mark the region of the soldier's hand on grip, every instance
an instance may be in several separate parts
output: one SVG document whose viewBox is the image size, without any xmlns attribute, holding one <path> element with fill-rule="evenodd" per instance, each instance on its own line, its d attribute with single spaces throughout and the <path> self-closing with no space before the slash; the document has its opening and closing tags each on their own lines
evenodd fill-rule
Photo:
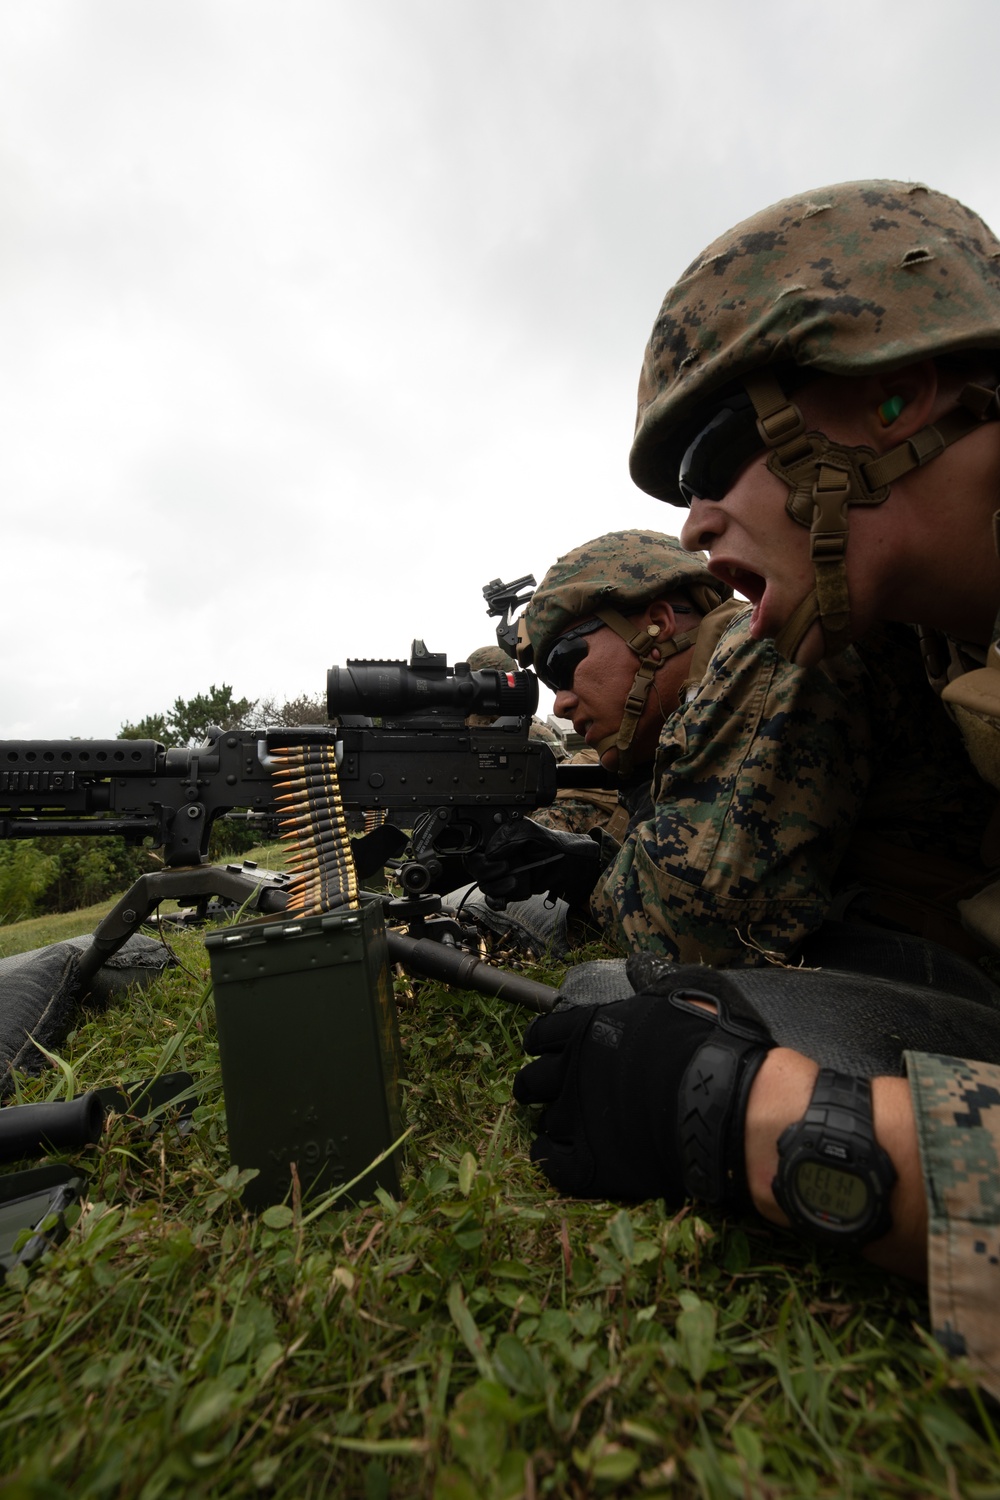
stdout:
<svg viewBox="0 0 1000 1500">
<path fill-rule="evenodd" d="M 601 846 L 589 836 L 546 828 L 527 818 L 503 825 L 493 836 L 483 854 L 467 856 L 467 867 L 488 900 L 501 903 L 545 892 L 565 898 L 571 906 L 585 906 L 602 868 Z"/>
<path fill-rule="evenodd" d="M 736 1211 L 751 1207 L 744 1165 L 744 1122 L 751 1083 L 773 1041 L 753 1022 L 729 1019 L 721 1001 L 717 1013 L 701 1009 L 686 997 L 699 994 L 698 978 L 712 971 L 696 966 L 679 969 L 649 990 L 607 1006 L 562 1008 L 533 1022 L 524 1038 L 525 1051 L 538 1056 L 516 1075 L 513 1095 L 524 1105 L 544 1105 L 530 1155 L 561 1194 L 635 1201 L 662 1196 L 672 1208 L 691 1195 Z"/>
</svg>

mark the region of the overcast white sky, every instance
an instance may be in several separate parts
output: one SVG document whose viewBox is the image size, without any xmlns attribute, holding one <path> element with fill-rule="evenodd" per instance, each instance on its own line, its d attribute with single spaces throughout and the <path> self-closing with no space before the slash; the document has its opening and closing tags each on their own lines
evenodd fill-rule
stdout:
<svg viewBox="0 0 1000 1500">
<path fill-rule="evenodd" d="M 789 193 L 859 176 L 919 179 L 959 196 L 1000 229 L 996 100 L 1000 7 L 994 0 L 843 0 L 835 7 L 796 0 L 282 0 L 0 0 L 0 736 L 101 735 L 225 680 L 246 697 L 323 692 L 326 667 L 355 656 L 405 656 L 415 634 L 454 661 L 491 639 L 480 590 L 491 577 L 543 572 L 560 552 L 605 530 L 635 525 L 675 531 L 679 514 L 634 490 L 626 469 L 641 353 L 664 291 L 703 245 L 736 220 Z"/>
</svg>

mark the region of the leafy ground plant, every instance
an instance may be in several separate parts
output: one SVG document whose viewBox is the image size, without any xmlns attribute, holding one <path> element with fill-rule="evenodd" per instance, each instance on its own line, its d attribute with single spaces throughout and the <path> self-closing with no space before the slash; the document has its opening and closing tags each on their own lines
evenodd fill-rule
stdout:
<svg viewBox="0 0 1000 1500">
<path fill-rule="evenodd" d="M 504 1004 L 400 977 L 395 981 L 408 1075 L 406 1169 L 402 1196 L 310 1216 L 310 1205 L 281 1204 L 254 1218 L 241 1210 L 241 1177 L 230 1165 L 205 949 L 196 933 L 176 940 L 183 967 L 102 1013 L 84 1013 L 55 1070 L 19 1084 L 25 1100 L 187 1068 L 200 1090 L 194 1130 L 185 1137 L 169 1127 L 151 1140 L 114 1121 L 98 1148 L 75 1158 L 90 1176 L 90 1199 L 67 1241 L 30 1273 L 14 1271 L 0 1295 L 0 1492 L 6 1497 L 340 1497 L 504 1500 L 611 1495 L 753 1497 L 1000 1496 L 1000 1447 L 994 1408 L 930 1340 L 920 1291 L 848 1260 L 819 1259 L 793 1240 L 752 1224 L 729 1223 L 655 1203 L 629 1207 L 557 1199 L 526 1162 L 531 1129 L 510 1101 L 526 1015 Z"/>
</svg>

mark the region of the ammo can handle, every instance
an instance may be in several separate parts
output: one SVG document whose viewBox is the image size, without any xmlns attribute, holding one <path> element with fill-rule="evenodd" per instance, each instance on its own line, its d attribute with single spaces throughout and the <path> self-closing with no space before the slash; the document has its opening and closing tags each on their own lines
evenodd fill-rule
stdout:
<svg viewBox="0 0 1000 1500">
<path fill-rule="evenodd" d="M 393 929 L 386 930 L 390 959 L 416 975 L 437 980 L 523 1005 L 536 1012 L 547 1013 L 554 1009 L 559 998 L 559 991 L 555 988 L 494 967 L 471 955 L 431 939 L 414 939 Z"/>
</svg>

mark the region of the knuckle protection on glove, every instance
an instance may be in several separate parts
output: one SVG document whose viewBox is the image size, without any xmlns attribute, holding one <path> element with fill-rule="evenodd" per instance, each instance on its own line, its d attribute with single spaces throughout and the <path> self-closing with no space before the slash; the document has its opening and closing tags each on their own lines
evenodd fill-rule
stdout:
<svg viewBox="0 0 1000 1500">
<path fill-rule="evenodd" d="M 542 842 L 541 837 L 547 830 L 527 819 L 504 823 L 491 837 L 485 849 L 486 857 L 505 859 L 509 850 L 515 850 L 519 856 L 526 845 Z"/>
</svg>

